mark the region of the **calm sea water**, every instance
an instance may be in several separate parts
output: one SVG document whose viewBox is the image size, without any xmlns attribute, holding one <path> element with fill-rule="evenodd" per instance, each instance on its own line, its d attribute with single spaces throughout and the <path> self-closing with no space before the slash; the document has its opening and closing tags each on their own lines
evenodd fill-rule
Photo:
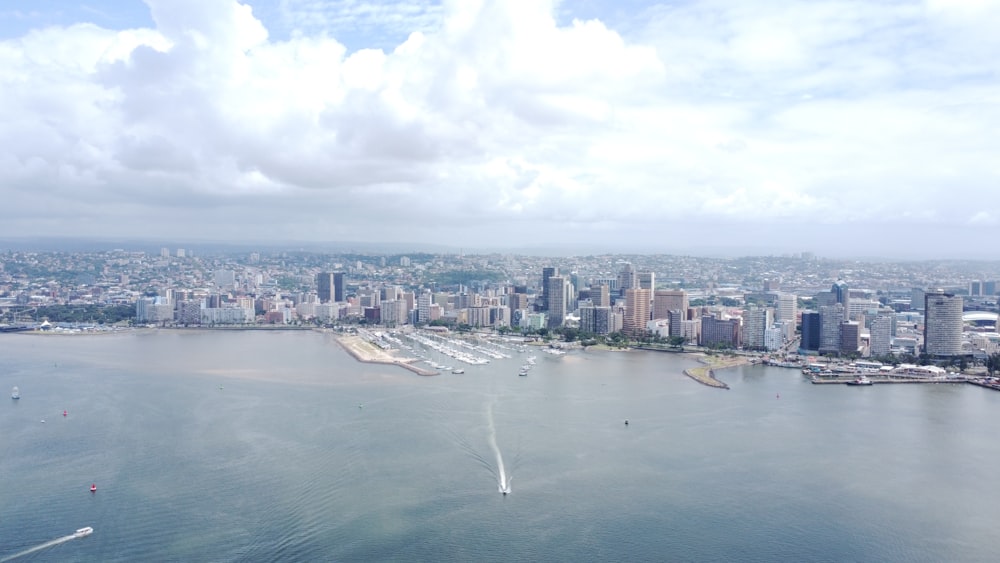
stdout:
<svg viewBox="0 0 1000 563">
<path fill-rule="evenodd" d="M 720 373 L 732 390 L 706 388 L 681 375 L 693 361 L 686 356 L 641 352 L 579 352 L 557 357 L 537 352 L 538 366 L 525 378 L 516 374 L 527 353 L 455 374 L 422 378 L 402 369 L 356 363 L 325 334 L 296 332 L 202 332 L 162 331 L 96 336 L 0 335 L 0 557 L 23 561 L 508 561 L 995 561 L 1000 559 L 1000 509 L 993 476 L 1000 463 L 1000 393 L 962 385 L 813 386 L 794 370 L 746 366 Z M 512 480 L 512 495 L 499 495 L 494 440 Z M 16 556 L 84 527 L 93 526 L 94 534 Z M 6 399 L 13 385 L 20 386 L 21 401 Z"/>
</svg>

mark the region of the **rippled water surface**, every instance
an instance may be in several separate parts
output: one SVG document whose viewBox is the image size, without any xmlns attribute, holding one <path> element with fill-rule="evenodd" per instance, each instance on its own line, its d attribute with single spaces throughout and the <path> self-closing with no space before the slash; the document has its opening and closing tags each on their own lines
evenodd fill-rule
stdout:
<svg viewBox="0 0 1000 563">
<path fill-rule="evenodd" d="M 720 373 L 732 390 L 708 389 L 681 375 L 691 357 L 653 352 L 575 352 L 559 357 L 541 353 L 528 378 L 516 375 L 527 354 L 430 378 L 396 368 L 356 363 L 323 333 L 162 331 L 97 336 L 0 335 L 0 478 L 0 560 L 43 561 L 624 560 L 699 561 L 994 561 L 1000 558 L 1000 507 L 992 482 L 1000 451 L 993 429 L 1000 423 L 1000 393 L 963 385 L 813 386 L 793 370 L 747 366 Z M 14 557 L 88 525 L 95 533 Z M 498 450 L 513 491 L 506 497 L 498 493 Z M 19 402 L 5 398 L 14 384 L 22 391 Z"/>
</svg>

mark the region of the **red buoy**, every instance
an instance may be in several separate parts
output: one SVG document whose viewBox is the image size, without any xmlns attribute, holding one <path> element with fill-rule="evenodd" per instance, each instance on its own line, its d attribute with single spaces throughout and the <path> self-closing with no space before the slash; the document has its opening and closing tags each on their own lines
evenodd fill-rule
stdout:
<svg viewBox="0 0 1000 563">
<path fill-rule="evenodd" d="M 96 492 L 97 489 L 96 484 L 92 484 L 90 488 L 91 493 Z"/>
<path fill-rule="evenodd" d="M 63 415 L 65 417 L 67 416 L 67 412 L 68 411 L 64 410 Z"/>
</svg>

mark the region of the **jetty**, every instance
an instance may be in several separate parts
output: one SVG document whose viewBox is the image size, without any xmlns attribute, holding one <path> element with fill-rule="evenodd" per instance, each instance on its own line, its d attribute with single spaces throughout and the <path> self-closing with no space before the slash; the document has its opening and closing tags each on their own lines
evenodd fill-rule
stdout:
<svg viewBox="0 0 1000 563">
<path fill-rule="evenodd" d="M 347 335 L 339 335 L 334 337 L 341 347 L 359 362 L 398 366 L 422 376 L 430 376 L 439 375 L 438 371 L 425 369 L 412 364 L 417 360 L 413 358 L 397 358 L 390 352 L 377 347 L 359 336 Z"/>
<path fill-rule="evenodd" d="M 704 385 L 716 388 L 729 389 L 729 386 L 715 377 L 714 370 L 727 368 L 750 363 L 746 356 L 733 356 L 725 357 L 711 355 L 699 357 L 699 362 L 707 365 L 685 369 L 684 374 Z"/>
</svg>

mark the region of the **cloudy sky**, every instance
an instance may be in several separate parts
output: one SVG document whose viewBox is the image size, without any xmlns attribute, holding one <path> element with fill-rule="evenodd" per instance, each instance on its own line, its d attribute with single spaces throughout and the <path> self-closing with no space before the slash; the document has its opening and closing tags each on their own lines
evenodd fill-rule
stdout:
<svg viewBox="0 0 1000 563">
<path fill-rule="evenodd" d="M 0 0 L 0 236 L 60 235 L 185 240 L 414 242 L 485 248 L 566 248 L 627 251 L 773 253 L 806 250 L 829 256 L 1000 256 L 1000 0 L 720 0 L 658 2 L 637 0 L 250 0 Z"/>
</svg>

